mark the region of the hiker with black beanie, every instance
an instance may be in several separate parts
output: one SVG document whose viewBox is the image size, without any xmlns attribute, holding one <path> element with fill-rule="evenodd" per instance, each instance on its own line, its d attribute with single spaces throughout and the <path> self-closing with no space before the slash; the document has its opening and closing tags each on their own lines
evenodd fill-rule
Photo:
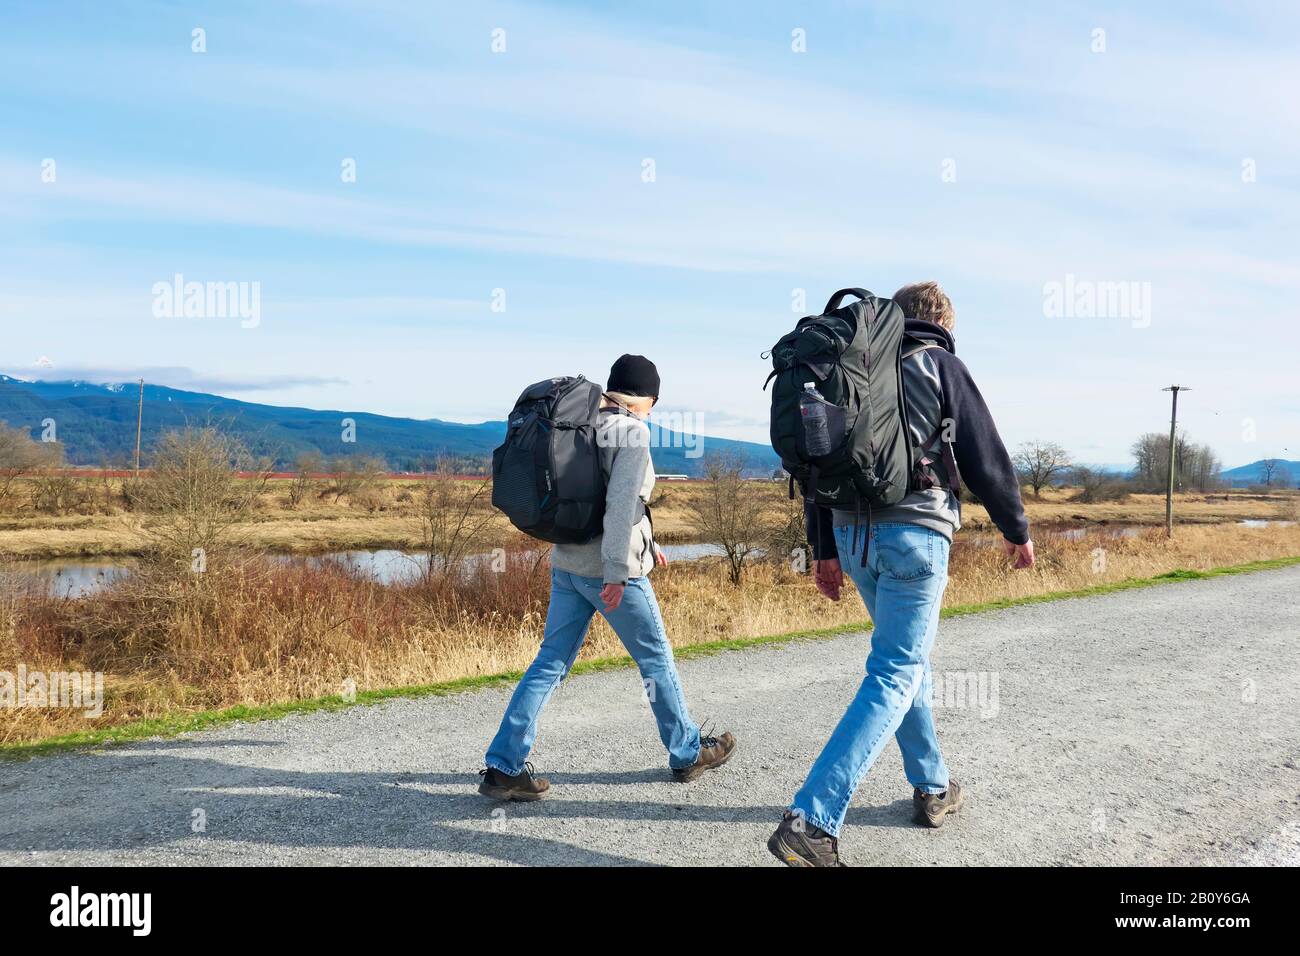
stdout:
<svg viewBox="0 0 1300 956">
<path fill-rule="evenodd" d="M 555 544 L 551 553 L 551 592 L 542 645 L 514 691 L 499 729 L 486 753 L 479 793 L 501 800 L 538 800 L 549 790 L 549 781 L 535 775 L 528 760 L 542 709 L 573 666 L 595 612 L 603 614 L 639 668 L 673 778 L 684 783 L 728 762 L 736 745 L 733 734 L 705 735 L 690 718 L 658 603 L 648 575 L 655 566 L 667 563 L 654 541 L 647 506 L 655 483 L 649 428 L 644 421 L 659 398 L 660 378 L 654 363 L 643 356 L 624 354 L 613 364 L 601 402 L 596 437 L 606 489 L 602 534 L 580 544 Z"/>
</svg>

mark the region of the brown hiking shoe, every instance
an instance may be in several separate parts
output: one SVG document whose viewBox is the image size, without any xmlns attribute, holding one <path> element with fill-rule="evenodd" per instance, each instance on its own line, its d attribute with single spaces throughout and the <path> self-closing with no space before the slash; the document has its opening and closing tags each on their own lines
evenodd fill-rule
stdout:
<svg viewBox="0 0 1300 956">
<path fill-rule="evenodd" d="M 672 770 L 673 779 L 679 782 L 688 782 L 694 780 L 708 770 L 720 767 L 729 760 L 736 747 L 736 741 L 733 733 L 725 732 L 720 736 L 701 736 L 701 748 L 695 763 L 687 767 Z"/>
<path fill-rule="evenodd" d="M 825 867 L 845 867 L 838 855 L 838 840 L 820 829 L 809 824 L 798 814 L 787 810 L 780 825 L 767 842 L 768 849 L 775 857 L 788 866 L 798 868 Z"/>
<path fill-rule="evenodd" d="M 478 789 L 480 794 L 499 800 L 512 801 L 539 801 L 549 789 L 549 782 L 546 778 L 536 777 L 531 763 L 526 763 L 524 769 L 517 775 L 509 776 L 494 768 L 486 768 L 478 773 L 482 779 Z"/>
<path fill-rule="evenodd" d="M 963 792 L 961 787 L 955 780 L 951 780 L 947 791 L 941 794 L 927 794 L 914 789 L 913 799 L 914 811 L 914 822 L 933 828 L 941 827 L 946 815 L 955 811 L 963 804 Z"/>
</svg>

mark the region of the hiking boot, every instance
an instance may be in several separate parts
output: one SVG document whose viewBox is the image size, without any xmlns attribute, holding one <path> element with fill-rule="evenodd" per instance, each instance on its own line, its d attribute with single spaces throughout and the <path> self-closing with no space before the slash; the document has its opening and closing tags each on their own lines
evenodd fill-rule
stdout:
<svg viewBox="0 0 1300 956">
<path fill-rule="evenodd" d="M 733 733 L 725 732 L 720 736 L 701 736 L 701 746 L 696 762 L 687 767 L 672 770 L 673 779 L 679 782 L 688 782 L 694 780 L 708 770 L 720 767 L 729 760 L 736 746 L 736 741 Z"/>
<path fill-rule="evenodd" d="M 941 794 L 927 794 L 914 789 L 913 799 L 914 811 L 914 822 L 933 828 L 941 827 L 946 815 L 955 811 L 962 805 L 963 799 L 962 787 L 955 781 L 951 779 L 948 790 Z"/>
<path fill-rule="evenodd" d="M 512 776 L 490 767 L 479 772 L 482 779 L 478 789 L 480 794 L 494 799 L 508 801 L 539 801 L 549 789 L 549 782 L 546 778 L 536 777 L 532 763 L 526 763 L 524 768 L 519 774 Z"/>
<path fill-rule="evenodd" d="M 776 858 L 790 867 L 802 868 L 821 867 L 844 867 L 838 855 L 838 840 L 820 829 L 809 824 L 798 814 L 787 810 L 780 825 L 767 842 L 768 849 Z"/>
</svg>

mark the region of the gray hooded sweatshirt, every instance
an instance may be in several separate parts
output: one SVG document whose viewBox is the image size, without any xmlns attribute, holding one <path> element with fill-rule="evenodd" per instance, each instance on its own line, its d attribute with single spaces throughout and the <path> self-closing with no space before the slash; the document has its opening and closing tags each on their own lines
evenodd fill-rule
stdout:
<svg viewBox="0 0 1300 956">
<path fill-rule="evenodd" d="M 551 562 L 555 569 L 586 577 L 600 577 L 604 583 L 626 584 L 629 579 L 647 575 L 655 565 L 655 551 L 649 518 L 642 505 L 649 500 L 656 481 L 650 453 L 650 431 L 644 422 L 621 409 L 602 409 L 599 416 L 596 437 L 601 464 L 607 483 L 603 532 L 591 541 L 579 544 L 557 544 L 552 547 Z"/>
</svg>

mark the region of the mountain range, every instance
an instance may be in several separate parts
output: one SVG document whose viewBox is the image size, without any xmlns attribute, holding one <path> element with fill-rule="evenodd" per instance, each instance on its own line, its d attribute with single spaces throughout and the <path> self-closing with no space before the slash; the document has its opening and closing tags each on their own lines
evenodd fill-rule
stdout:
<svg viewBox="0 0 1300 956">
<path fill-rule="evenodd" d="M 356 455 L 379 457 L 393 471 L 427 471 L 439 456 L 451 456 L 467 465 L 484 468 L 507 430 L 504 420 L 467 424 L 440 420 L 403 418 L 353 411 L 285 407 L 241 401 L 216 395 L 145 384 L 141 438 L 143 460 L 147 463 L 150 449 L 161 433 L 188 425 L 215 425 L 242 441 L 256 458 L 270 460 L 278 471 L 292 468 L 303 454 L 317 453 L 327 459 Z M 139 388 L 136 383 L 95 384 L 81 381 L 29 381 L 0 374 L 0 420 L 39 439 L 52 421 L 55 439 L 63 445 L 69 465 L 124 466 L 134 455 Z M 652 454 L 657 473 L 698 475 L 707 454 L 722 453 L 738 456 L 752 474 L 771 475 L 780 462 L 768 445 L 706 436 L 701 439 L 657 427 L 651 420 Z M 355 442 L 344 442 L 345 418 L 354 422 Z"/>
<path fill-rule="evenodd" d="M 1265 461 L 1274 462 L 1272 481 L 1273 486 L 1286 486 L 1295 487 L 1300 478 L 1300 461 L 1279 459 L 1261 459 L 1254 462 L 1222 471 L 1221 477 L 1232 485 L 1239 487 L 1265 484 Z"/>
<path fill-rule="evenodd" d="M 141 449 L 145 462 L 157 437 L 166 430 L 192 425 L 215 424 L 239 438 L 256 458 L 272 460 L 274 469 L 291 469 L 303 454 L 316 453 L 327 459 L 356 455 L 379 457 L 391 471 L 426 471 L 439 456 L 448 455 L 470 466 L 485 467 L 494 448 L 502 442 L 506 427 L 504 420 L 469 424 L 436 419 L 411 419 L 354 411 L 313 409 L 252 403 L 212 394 L 145 384 Z M 69 464 L 99 466 L 126 465 L 134 454 L 138 391 L 137 383 L 94 384 L 82 381 L 29 381 L 0 374 L 0 420 L 40 438 L 51 420 Z M 706 436 L 701 440 L 659 427 L 651 421 L 653 459 L 658 473 L 700 474 L 705 458 L 695 453 L 702 447 L 706 454 L 720 452 L 738 456 L 752 475 L 771 475 L 780 463 L 768 445 Z M 1264 459 L 1222 471 L 1224 481 L 1236 487 L 1264 484 Z M 1277 459 L 1273 484 L 1295 485 L 1300 479 L 1300 461 Z M 356 442 L 342 442 L 344 418 L 354 421 Z M 1111 466 L 1118 474 L 1129 471 L 1122 466 Z"/>
</svg>

